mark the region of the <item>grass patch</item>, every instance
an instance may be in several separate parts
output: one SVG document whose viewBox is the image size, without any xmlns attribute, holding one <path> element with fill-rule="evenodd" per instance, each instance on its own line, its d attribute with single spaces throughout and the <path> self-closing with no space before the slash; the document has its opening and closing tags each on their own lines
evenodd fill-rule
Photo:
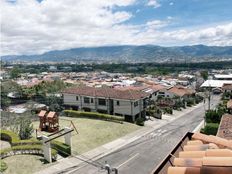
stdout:
<svg viewBox="0 0 232 174">
<path fill-rule="evenodd" d="M 82 153 L 90 150 L 104 144 L 121 137 L 138 129 L 142 127 L 130 123 L 124 122 L 123 124 L 106 121 L 96 119 L 80 118 L 61 117 L 59 121 L 61 128 L 68 126 L 69 127 L 70 125 L 70 121 L 64 120 L 62 120 L 62 118 L 69 119 L 67 120 L 72 120 L 76 127 L 79 133 L 80 134 L 76 134 L 76 132 L 72 132 L 72 142 L 73 148 L 72 150 L 78 153 Z M 34 129 L 38 128 L 39 124 L 39 122 L 34 122 L 33 125 L 34 125 Z M 64 137 L 61 137 L 56 140 L 63 142 L 64 142 Z"/>
<path fill-rule="evenodd" d="M 2 172 L 6 170 L 8 166 L 7 165 L 4 161 L 0 160 L 0 172 Z"/>
<path fill-rule="evenodd" d="M 51 165 L 52 164 L 46 163 L 45 164 L 44 158 L 40 156 L 26 155 L 14 155 L 16 156 L 12 156 L 4 159 L 2 160 L 7 164 L 8 168 L 4 171 L 4 174 L 31 174 L 42 169 Z"/>
</svg>

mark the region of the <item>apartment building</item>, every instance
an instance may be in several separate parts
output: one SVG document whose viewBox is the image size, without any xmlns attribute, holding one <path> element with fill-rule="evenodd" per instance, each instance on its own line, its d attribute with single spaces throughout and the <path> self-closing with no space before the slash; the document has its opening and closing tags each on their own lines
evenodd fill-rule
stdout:
<svg viewBox="0 0 232 174">
<path fill-rule="evenodd" d="M 147 103 L 147 101 L 150 96 L 149 94 L 145 92 L 132 90 L 128 90 L 124 91 L 111 88 L 96 88 L 92 87 L 82 86 L 83 87 L 70 88 L 63 91 L 63 101 L 65 106 L 73 109 L 80 110 L 95 112 L 106 113 L 114 115 L 124 116 L 126 121 L 133 121 L 137 118 L 145 115 L 145 110 Z"/>
</svg>

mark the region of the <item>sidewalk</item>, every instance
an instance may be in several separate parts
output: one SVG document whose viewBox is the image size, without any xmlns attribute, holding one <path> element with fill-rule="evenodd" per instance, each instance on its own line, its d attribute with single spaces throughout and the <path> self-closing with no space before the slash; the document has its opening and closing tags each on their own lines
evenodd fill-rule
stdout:
<svg viewBox="0 0 232 174">
<path fill-rule="evenodd" d="M 83 160 L 88 162 L 88 159 L 95 160 L 96 160 L 132 142 L 146 135 L 168 123 L 172 122 L 174 120 L 183 116 L 197 108 L 203 106 L 203 103 L 201 103 L 197 105 L 187 109 L 180 111 L 174 111 L 174 115 L 163 115 L 163 116 L 162 120 L 151 118 L 153 120 L 149 120 L 145 122 L 145 126 L 142 128 L 138 130 L 124 136 L 113 141 L 98 147 L 83 154 L 84 155 L 79 155 L 75 157 L 64 158 L 64 159 L 59 160 L 53 165 L 38 172 L 35 173 L 38 174 L 51 174 L 62 173 L 70 171 L 77 168 L 78 167 L 83 163 Z"/>
</svg>

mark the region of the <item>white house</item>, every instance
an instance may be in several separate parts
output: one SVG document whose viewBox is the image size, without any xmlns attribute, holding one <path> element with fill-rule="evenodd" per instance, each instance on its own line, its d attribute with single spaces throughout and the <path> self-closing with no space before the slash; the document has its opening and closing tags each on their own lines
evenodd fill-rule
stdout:
<svg viewBox="0 0 232 174">
<path fill-rule="evenodd" d="M 149 96 L 149 94 L 145 92 L 132 90 L 126 90 L 124 91 L 111 88 L 98 88 L 83 86 L 85 87 L 70 88 L 63 91 L 63 101 L 65 106 L 74 109 L 88 111 L 106 113 L 116 115 L 124 116 L 126 121 L 135 121 L 135 119 L 145 114 L 146 101 Z"/>
</svg>

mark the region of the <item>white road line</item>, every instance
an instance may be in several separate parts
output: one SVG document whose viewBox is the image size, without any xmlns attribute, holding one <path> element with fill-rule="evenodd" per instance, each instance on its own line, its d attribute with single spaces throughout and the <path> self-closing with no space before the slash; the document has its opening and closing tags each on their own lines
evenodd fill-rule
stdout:
<svg viewBox="0 0 232 174">
<path fill-rule="evenodd" d="M 129 162 L 137 156 L 140 154 L 138 153 L 137 153 L 130 158 L 121 164 L 117 167 L 116 166 L 117 169 Z"/>
</svg>

